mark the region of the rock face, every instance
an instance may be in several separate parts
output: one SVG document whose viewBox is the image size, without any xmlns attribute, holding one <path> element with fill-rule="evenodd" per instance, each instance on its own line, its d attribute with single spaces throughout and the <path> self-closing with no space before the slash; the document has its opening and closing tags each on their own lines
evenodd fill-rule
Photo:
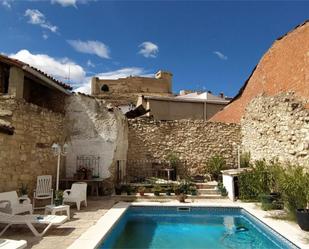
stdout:
<svg viewBox="0 0 309 249">
<path fill-rule="evenodd" d="M 72 96 L 67 99 L 66 110 L 66 126 L 67 134 L 70 146 L 66 159 L 66 177 L 72 177 L 76 173 L 77 167 L 77 156 L 96 156 L 100 157 L 99 164 L 99 174 L 100 178 L 108 178 L 112 176 L 114 167 L 117 160 L 126 160 L 128 143 L 127 132 L 127 123 L 125 118 L 119 110 L 115 108 L 108 109 L 103 101 L 89 96 L 79 95 L 78 94 Z"/>
<path fill-rule="evenodd" d="M 245 114 L 241 122 L 242 144 L 243 151 L 250 151 L 252 159 L 263 159 L 270 160 L 277 158 L 283 162 L 289 161 L 294 164 L 300 164 L 308 167 L 309 151 L 309 110 L 305 108 L 308 102 L 303 101 L 292 93 L 283 93 L 276 96 L 259 96 L 252 100 L 246 109 Z"/>
<path fill-rule="evenodd" d="M 44 108 L 28 103 L 22 99 L 16 99 L 10 95 L 0 96 L 0 123 L 4 123 L 8 126 L 14 127 L 14 134 L 10 135 L 0 132 L 0 192 L 19 189 L 22 183 L 28 185 L 28 189 L 32 191 L 36 184 L 36 176 L 47 174 L 56 175 L 57 158 L 53 156 L 51 149 L 52 142 L 63 142 L 65 137 L 64 118 L 63 114 L 53 112 Z"/>
<path fill-rule="evenodd" d="M 220 112 L 219 112 L 210 120 L 221 122 L 228 122 L 239 123 L 245 111 L 246 106 L 250 103 L 251 100 L 260 94 L 264 94 L 270 96 L 274 96 L 282 92 L 294 91 L 296 95 L 304 98 L 309 99 L 309 30 L 309 22 L 307 21 L 282 37 L 276 40 L 270 49 L 264 55 L 238 95 L 233 101 Z"/>
<path fill-rule="evenodd" d="M 178 154 L 180 159 L 186 163 L 183 166 L 188 168 L 182 169 L 192 175 L 201 174 L 205 173 L 205 166 L 208 159 L 215 154 L 220 154 L 225 158 L 229 167 L 234 167 L 237 154 L 236 147 L 233 143 L 240 144 L 240 129 L 239 125 L 233 124 L 216 123 L 201 121 L 186 120 L 172 121 L 155 121 L 148 119 L 136 119 L 134 120 L 129 120 L 129 137 L 128 160 L 128 169 L 129 175 L 135 176 L 146 170 L 145 167 L 148 167 L 151 171 L 151 164 L 146 162 L 166 159 L 167 155 L 172 152 Z"/>
</svg>

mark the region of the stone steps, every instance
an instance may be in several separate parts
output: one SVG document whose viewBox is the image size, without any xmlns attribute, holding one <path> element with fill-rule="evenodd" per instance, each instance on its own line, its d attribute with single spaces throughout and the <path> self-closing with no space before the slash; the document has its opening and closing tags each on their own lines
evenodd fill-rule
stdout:
<svg viewBox="0 0 309 249">
<path fill-rule="evenodd" d="M 220 193 L 217 189 L 213 188 L 212 189 L 208 188 L 210 189 L 198 189 L 198 195 L 202 195 L 215 194 L 220 194 Z"/>
</svg>

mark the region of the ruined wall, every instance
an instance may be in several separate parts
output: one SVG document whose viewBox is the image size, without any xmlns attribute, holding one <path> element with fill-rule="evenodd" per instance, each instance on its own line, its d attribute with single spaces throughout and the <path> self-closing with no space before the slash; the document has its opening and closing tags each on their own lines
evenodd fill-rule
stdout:
<svg viewBox="0 0 309 249">
<path fill-rule="evenodd" d="M 242 149 L 245 151 L 250 151 L 253 160 L 266 158 L 265 159 L 270 160 L 276 158 L 283 162 L 288 161 L 292 163 L 299 164 L 309 167 L 308 158 L 309 160 L 309 110 L 304 107 L 308 104 L 306 102 L 302 102 L 300 98 L 291 93 L 284 93 L 273 97 L 261 95 L 252 100 L 248 106 L 247 106 L 245 114 L 241 122 L 242 144 Z"/>
<path fill-rule="evenodd" d="M 224 108 L 224 110 L 216 114 L 211 120 L 214 121 L 239 123 L 247 105 L 253 98 L 260 94 L 264 94 L 270 96 L 274 96 L 282 92 L 294 91 L 296 95 L 304 98 L 309 99 L 309 31 L 309 22 L 306 22 L 287 34 L 287 35 L 275 41 L 271 48 L 267 51 L 260 61 L 246 85 L 244 89 L 239 92 L 239 97 Z"/>
<path fill-rule="evenodd" d="M 62 115 L 26 102 L 22 99 L 18 100 L 8 95 L 4 95 L 0 97 L 0 126 L 5 125 L 14 127 L 15 131 L 13 135 L 9 135 L 1 132 L 0 135 L 0 192 L 4 191 L 17 190 L 23 183 L 28 185 L 31 195 L 36 183 L 36 177 L 39 175 L 50 174 L 54 176 L 56 175 L 57 160 L 52 153 L 51 146 L 54 142 L 60 142 L 64 141 L 64 116 Z"/>
<path fill-rule="evenodd" d="M 220 154 L 225 158 L 229 167 L 235 167 L 235 159 L 237 155 L 236 148 L 233 143 L 240 144 L 240 130 L 239 125 L 188 120 L 170 121 L 155 121 L 147 119 L 136 119 L 134 120 L 129 120 L 129 137 L 128 162 L 133 161 L 145 161 L 164 160 L 170 152 L 177 153 L 182 161 L 186 161 L 186 166 L 189 173 L 193 175 L 205 173 L 204 167 L 208 159 L 215 154 Z M 146 164 L 132 163 L 128 169 L 131 175 L 138 175 L 138 171 L 142 171 Z"/>
<path fill-rule="evenodd" d="M 99 166 L 100 164 L 99 176 L 102 178 L 108 178 L 112 176 L 116 160 L 126 160 L 127 154 L 126 156 L 128 142 L 127 137 L 127 124 L 125 118 L 117 108 L 108 109 L 102 100 L 98 100 L 93 97 L 79 94 L 71 95 L 67 100 L 66 109 L 66 125 L 68 133 L 69 150 L 66 159 L 66 176 L 72 178 L 78 167 L 76 162 L 77 156 L 86 155 L 100 156 Z"/>
</svg>

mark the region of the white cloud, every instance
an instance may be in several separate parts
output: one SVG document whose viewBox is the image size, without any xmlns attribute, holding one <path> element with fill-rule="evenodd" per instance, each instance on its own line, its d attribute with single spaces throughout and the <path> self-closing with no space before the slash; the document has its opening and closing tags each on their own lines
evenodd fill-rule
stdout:
<svg viewBox="0 0 309 249">
<path fill-rule="evenodd" d="M 67 42 L 77 51 L 82 53 L 93 54 L 106 59 L 110 58 L 109 54 L 110 54 L 109 48 L 103 43 L 98 41 L 94 41 L 88 40 L 89 41 L 73 40 L 68 40 Z"/>
<path fill-rule="evenodd" d="M 29 51 L 24 49 L 25 50 L 21 50 L 14 54 L 10 54 L 9 57 L 17 59 L 43 71 L 61 81 L 67 83 L 70 74 L 70 83 L 76 92 L 91 93 L 91 79 L 93 76 L 106 79 L 113 79 L 124 78 L 130 76 L 135 76 L 152 77 L 154 74 L 148 74 L 143 68 L 137 67 L 130 67 L 122 68 L 117 70 L 104 72 L 95 74 L 92 76 L 86 75 L 85 69 L 81 66 L 72 61 L 67 58 L 54 58 L 46 54 L 34 54 Z"/>
<path fill-rule="evenodd" d="M 22 61 L 34 67 L 39 69 L 56 78 L 64 82 L 68 82 L 68 78 L 70 77 L 70 82 L 76 85 L 84 84 L 86 76 L 86 72 L 83 68 L 67 58 L 56 59 L 45 54 L 33 54 L 27 50 L 21 50 L 14 54 L 8 55 L 11 57 Z"/>
<path fill-rule="evenodd" d="M 45 40 L 47 40 L 49 36 L 45 33 L 43 33 L 42 38 Z"/>
<path fill-rule="evenodd" d="M 76 8 L 77 6 L 77 4 L 85 4 L 91 1 L 96 1 L 94 0 L 51 0 L 51 3 L 54 4 L 59 4 L 63 7 L 67 7 L 72 6 Z"/>
<path fill-rule="evenodd" d="M 223 60 L 227 60 L 229 58 L 221 52 L 219 51 L 213 51 L 214 54 L 218 56 L 219 59 Z"/>
<path fill-rule="evenodd" d="M 43 13 L 36 9 L 27 9 L 25 12 L 24 16 L 28 17 L 28 23 L 35 25 L 39 25 L 42 28 L 47 29 L 52 32 L 57 32 L 58 27 L 53 25 L 47 21 L 45 16 Z"/>
<path fill-rule="evenodd" d="M 129 67 L 125 68 L 122 68 L 117 70 L 99 73 L 93 76 L 106 79 L 113 79 L 124 78 L 130 76 L 136 76 L 151 77 L 154 75 L 152 74 L 147 74 L 147 73 L 143 68 L 137 67 Z M 91 90 L 91 77 L 88 77 L 85 81 L 85 83 L 73 91 L 80 92 L 90 94 Z"/>
<path fill-rule="evenodd" d="M 7 8 L 9 8 L 9 10 L 12 6 L 12 2 L 15 0 L 0 0 L 0 3 Z"/>
<path fill-rule="evenodd" d="M 155 44 L 151 42 L 147 41 L 142 43 L 138 46 L 141 48 L 138 53 L 142 55 L 147 58 L 153 58 L 157 57 L 157 55 L 159 51 L 159 47 Z"/>
<path fill-rule="evenodd" d="M 87 61 L 87 66 L 90 67 L 95 67 L 95 64 L 90 60 Z"/>
</svg>

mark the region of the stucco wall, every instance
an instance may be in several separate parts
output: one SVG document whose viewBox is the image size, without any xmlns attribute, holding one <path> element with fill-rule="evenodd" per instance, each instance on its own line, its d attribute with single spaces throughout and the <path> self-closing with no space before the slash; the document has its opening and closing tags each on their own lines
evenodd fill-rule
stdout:
<svg viewBox="0 0 309 249">
<path fill-rule="evenodd" d="M 247 107 L 245 114 L 241 122 L 242 144 L 243 151 L 249 151 L 253 160 L 265 158 L 267 160 L 278 159 L 282 162 L 290 162 L 296 164 L 300 164 L 309 167 L 308 161 L 309 157 L 309 110 L 304 107 L 309 103 L 304 101 L 298 97 L 291 93 L 285 93 L 274 96 L 259 96 L 253 99 Z"/>
<path fill-rule="evenodd" d="M 184 170 L 193 175 L 205 173 L 205 166 L 208 159 L 216 154 L 220 154 L 226 159 L 228 167 L 234 167 L 236 158 L 237 150 L 233 143 L 240 144 L 240 130 L 239 125 L 188 120 L 172 121 L 155 121 L 147 119 L 136 119 L 134 120 L 129 120 L 129 137 L 128 162 L 135 161 L 147 161 L 164 160 L 169 153 L 177 153 L 182 161 L 187 161 Z M 142 169 L 148 165 L 141 163 L 133 163 L 127 166 L 129 174 L 136 175 L 144 170 Z"/>
<path fill-rule="evenodd" d="M 271 96 L 277 95 L 281 92 L 285 92 L 294 91 L 296 95 L 304 98 L 309 99 L 309 32 L 309 22 L 307 22 L 300 26 L 283 37 L 275 41 L 271 48 L 267 51 L 258 64 L 255 70 L 249 80 L 245 88 L 239 97 L 224 108 L 224 110 L 216 114 L 212 119 L 212 121 L 239 123 L 249 102 L 255 97 L 260 94 Z"/>
<path fill-rule="evenodd" d="M 66 177 L 72 177 L 78 168 L 76 162 L 77 156 L 86 155 L 100 156 L 100 168 L 99 173 L 101 178 L 108 178 L 112 176 L 113 172 L 113 167 L 117 160 L 126 160 L 127 144 L 127 124 L 125 118 L 119 110 L 115 109 L 108 109 L 103 101 L 95 99 L 95 98 L 78 94 L 72 96 L 67 99 L 66 110 L 66 125 L 68 133 L 69 149 L 66 159 Z"/>
<path fill-rule="evenodd" d="M 64 115 L 57 113 L 51 111 L 26 102 L 22 99 L 16 100 L 13 96 L 5 95 L 0 97 L 0 123 L 5 123 L 15 128 L 15 135 L 8 135 L 0 132 L 0 192 L 14 190 L 18 190 L 22 183 L 28 185 L 31 195 L 36 183 L 36 177 L 39 175 L 50 174 L 54 176 L 56 175 L 57 160 L 52 153 L 51 146 L 54 142 L 63 142 L 65 137 L 64 124 Z"/>
<path fill-rule="evenodd" d="M 183 119 L 200 120 L 207 120 L 211 118 L 214 114 L 223 109 L 224 105 L 213 103 L 196 102 L 192 101 L 193 102 L 185 101 L 187 102 L 175 101 L 161 100 L 151 99 L 147 99 L 145 104 L 145 108 L 151 111 L 146 115 L 151 116 L 156 120 L 179 120 Z"/>
</svg>

